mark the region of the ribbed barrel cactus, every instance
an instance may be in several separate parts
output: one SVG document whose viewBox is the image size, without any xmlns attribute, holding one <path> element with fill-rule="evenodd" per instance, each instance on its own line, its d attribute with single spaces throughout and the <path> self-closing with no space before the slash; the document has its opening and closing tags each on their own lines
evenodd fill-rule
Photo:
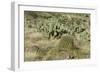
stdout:
<svg viewBox="0 0 100 73">
<path fill-rule="evenodd" d="M 74 39 L 76 38 L 70 35 L 63 35 L 60 40 L 59 43 L 59 48 L 66 50 L 69 50 L 78 48 L 78 45 L 74 44 L 77 43 L 77 40 Z"/>
</svg>

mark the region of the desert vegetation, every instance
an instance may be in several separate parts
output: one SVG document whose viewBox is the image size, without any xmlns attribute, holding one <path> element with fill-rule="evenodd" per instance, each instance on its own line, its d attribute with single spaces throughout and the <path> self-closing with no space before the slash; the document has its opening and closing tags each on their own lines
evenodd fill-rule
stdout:
<svg viewBox="0 0 100 73">
<path fill-rule="evenodd" d="M 86 59 L 90 58 L 90 40 L 90 14 L 82 13 L 74 13 L 56 12 L 52 12 L 28 11 L 24 11 L 24 61 L 38 61 L 53 60 L 76 59 Z"/>
</svg>

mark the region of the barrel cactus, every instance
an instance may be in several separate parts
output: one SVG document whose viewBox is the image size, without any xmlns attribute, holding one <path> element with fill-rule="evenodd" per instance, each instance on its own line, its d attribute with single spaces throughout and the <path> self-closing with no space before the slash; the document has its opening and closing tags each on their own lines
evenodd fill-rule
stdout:
<svg viewBox="0 0 100 73">
<path fill-rule="evenodd" d="M 59 43 L 59 48 L 66 49 L 72 49 L 73 47 L 73 38 L 71 36 L 67 35 L 63 35 L 60 40 Z"/>
<path fill-rule="evenodd" d="M 63 50 L 63 49 L 66 50 L 78 49 L 80 47 L 78 47 L 78 43 L 77 42 L 78 42 L 79 41 L 74 39 L 76 38 L 70 35 L 63 35 L 60 40 L 59 43 L 59 48 Z M 76 46 L 76 42 L 77 43 L 77 44 Z"/>
</svg>

